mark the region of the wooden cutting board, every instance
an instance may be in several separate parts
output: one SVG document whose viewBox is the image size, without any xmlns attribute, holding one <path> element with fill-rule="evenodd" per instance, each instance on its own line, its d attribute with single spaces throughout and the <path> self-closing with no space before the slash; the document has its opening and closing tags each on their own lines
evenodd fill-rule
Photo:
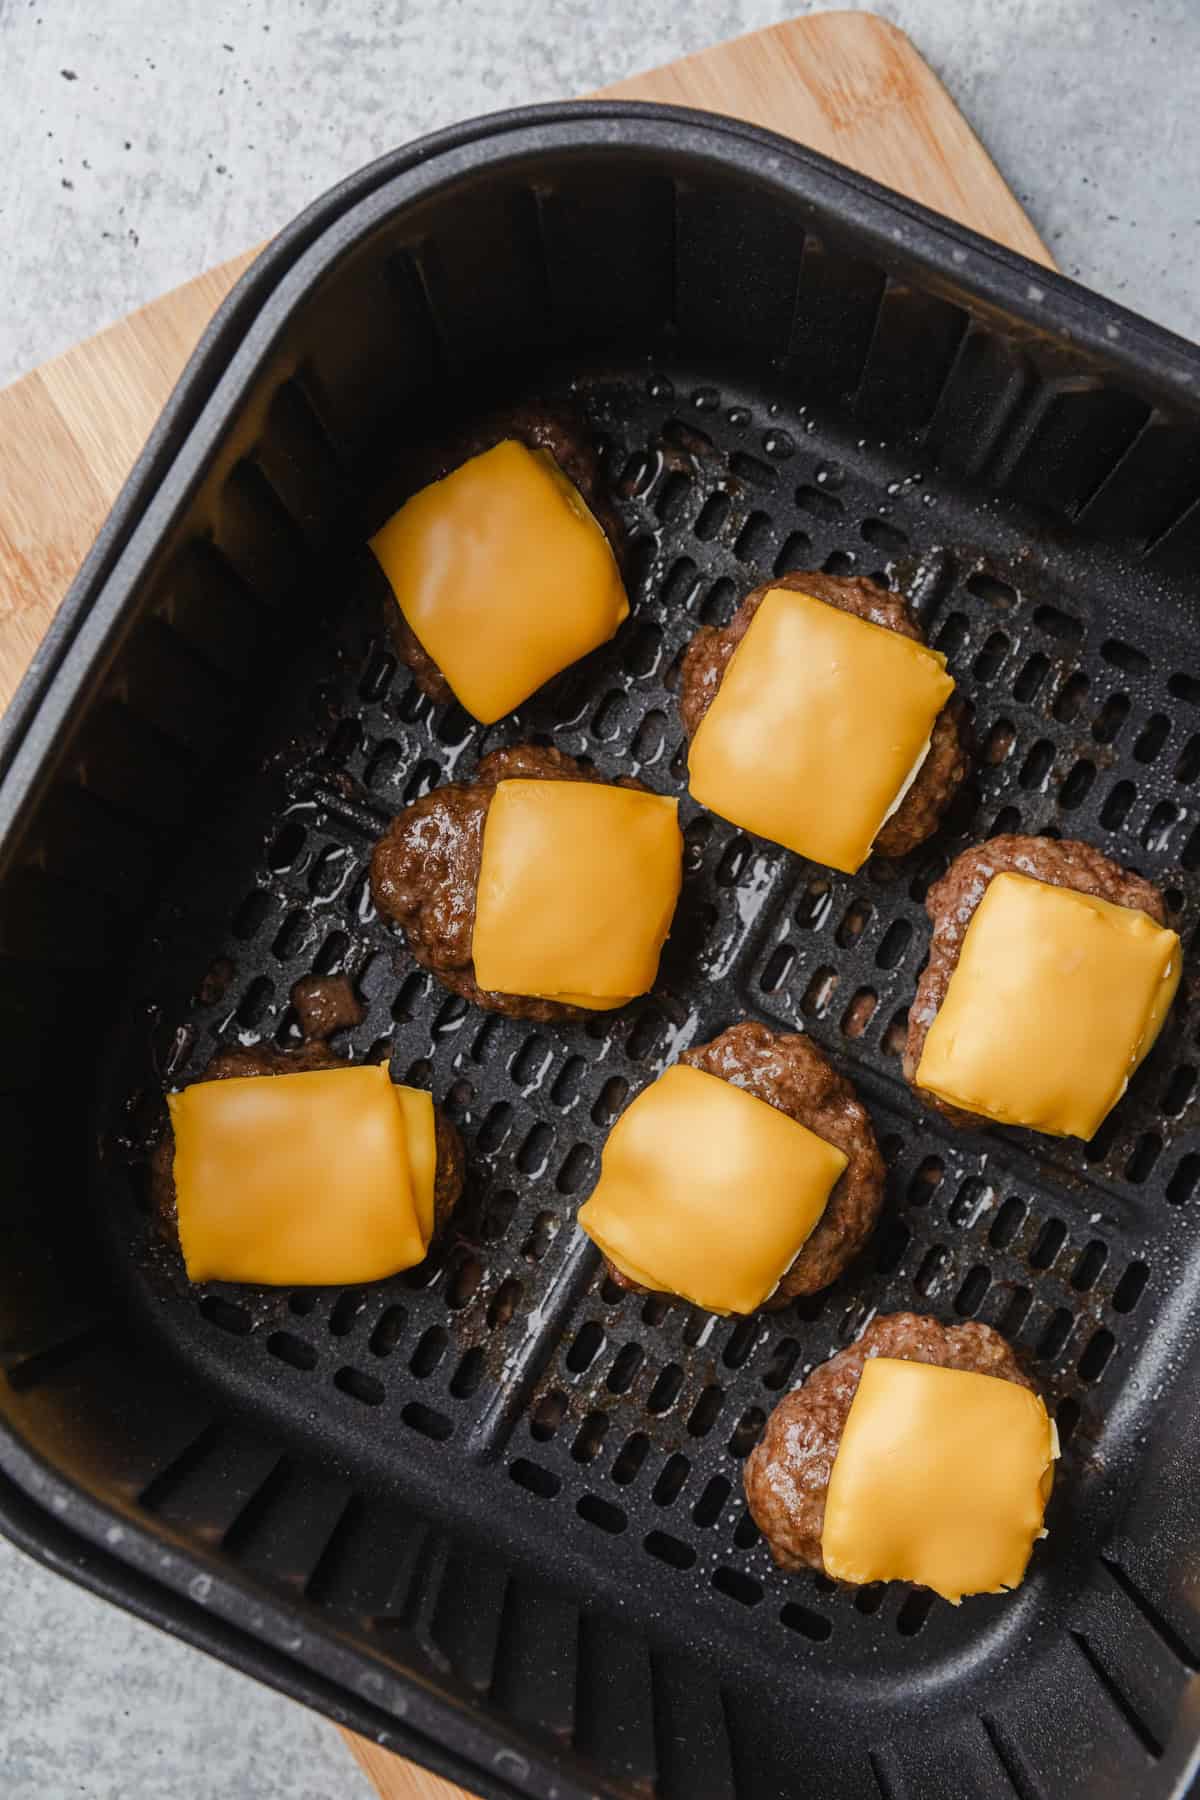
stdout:
<svg viewBox="0 0 1200 1800">
<path fill-rule="evenodd" d="M 792 137 L 1049 266 L 1052 258 L 952 100 L 902 32 L 868 13 L 846 12 L 799 19 L 727 43 L 603 90 L 603 96 L 682 104 L 735 116 Z M 63 354 L 0 393 L 0 706 L 5 706 L 210 315 L 253 258 L 253 251 L 210 271 Z M 463 1791 L 349 1733 L 350 1748 L 385 1800 L 464 1800 Z"/>
</svg>

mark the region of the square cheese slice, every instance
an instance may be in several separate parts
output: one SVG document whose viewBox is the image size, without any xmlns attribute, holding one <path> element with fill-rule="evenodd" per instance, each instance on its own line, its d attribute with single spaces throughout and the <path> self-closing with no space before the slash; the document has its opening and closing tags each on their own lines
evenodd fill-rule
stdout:
<svg viewBox="0 0 1200 1800">
<path fill-rule="evenodd" d="M 615 1007 L 652 987 L 681 886 L 682 844 L 675 799 L 586 781 L 510 780 L 498 784 L 485 821 L 472 950 L 477 982 L 485 990 L 542 997 L 595 1009 Z"/>
<path fill-rule="evenodd" d="M 678 1294 L 711 1312 L 747 1314 L 770 1297 L 820 1218 L 835 1183 L 847 1166 L 847 1155 L 771 1105 L 712 1074 L 677 1064 L 637 1097 L 620 1118 L 606 1141 L 598 1184 L 579 1214 L 579 1223 L 617 1269 L 644 1287 Z"/>
<path fill-rule="evenodd" d="M 699 802 L 734 823 L 810 859 L 852 873 L 869 855 L 874 839 L 916 775 L 928 749 L 934 721 L 955 687 L 941 654 L 799 591 L 777 588 L 768 592 L 732 658 L 689 750 L 690 792 Z"/>
<path fill-rule="evenodd" d="M 565 668 L 611 638 L 630 609 L 609 539 L 550 453 L 507 439 L 415 494 L 369 542 L 413 635 L 440 668 L 463 707 L 485 724 L 498 720 Z"/>
<path fill-rule="evenodd" d="M 1153 1044 L 1178 986 L 1181 962 L 1179 937 L 1140 911 L 1007 871 L 992 878 L 968 926 L 945 997 L 927 1033 L 915 1084 L 949 1103 L 1003 1123 L 1022 1125 L 1047 1133 L 1090 1139 L 1123 1093 L 1131 1075 Z"/>
<path fill-rule="evenodd" d="M 433 1231 L 436 1142 L 432 1099 L 426 1092 L 393 1087 L 385 1066 L 367 1066 L 197 1083 L 167 1097 L 175 1140 L 174 1168 L 180 1241 L 190 1279 L 275 1285 L 338 1285 L 376 1280 L 422 1262 Z"/>
<path fill-rule="evenodd" d="M 1015 1383 L 992 1376 L 895 1359 L 868 1359 L 847 1419 L 829 1483 L 822 1534 L 822 1561 L 830 1577 L 856 1583 L 897 1580 L 924 1584 L 955 1605 L 965 1594 L 998 1592 L 1019 1585 L 1041 1527 L 1057 1449 L 1055 1433 L 1041 1398 Z"/>
</svg>

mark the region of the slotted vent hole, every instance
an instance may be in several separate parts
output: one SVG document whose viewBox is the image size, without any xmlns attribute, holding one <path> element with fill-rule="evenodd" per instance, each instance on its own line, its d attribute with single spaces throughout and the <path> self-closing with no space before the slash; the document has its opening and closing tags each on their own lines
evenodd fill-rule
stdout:
<svg viewBox="0 0 1200 1800">
<path fill-rule="evenodd" d="M 1136 1306 L 1146 1286 L 1149 1275 L 1148 1265 L 1144 1261 L 1136 1260 L 1129 1264 L 1113 1292 L 1112 1305 L 1115 1311 L 1122 1313 L 1128 1313 Z"/>
<path fill-rule="evenodd" d="M 732 1491 L 732 1483 L 724 1475 L 714 1475 L 709 1481 L 691 1510 L 694 1524 L 703 1529 L 710 1527 L 717 1522 Z"/>
<path fill-rule="evenodd" d="M 715 1424 L 724 1404 L 724 1392 L 719 1386 L 711 1385 L 703 1390 L 689 1416 L 687 1423 L 687 1429 L 690 1436 L 700 1438 L 705 1437 Z"/>
<path fill-rule="evenodd" d="M 1163 1098 L 1163 1112 L 1170 1117 L 1177 1117 L 1187 1108 L 1196 1086 L 1197 1072 L 1192 1066 L 1180 1066 L 1173 1071 Z"/>
<path fill-rule="evenodd" d="M 655 1381 L 647 1397 L 646 1408 L 650 1414 L 660 1416 L 670 1411 L 679 1395 L 684 1382 L 684 1370 L 679 1364 L 671 1363 L 662 1369 Z"/>
<path fill-rule="evenodd" d="M 1101 656 L 1109 664 L 1127 674 L 1140 675 L 1149 673 L 1152 665 L 1148 656 L 1142 651 L 1122 640 L 1109 639 L 1101 644 Z"/>
<path fill-rule="evenodd" d="M 592 1494 L 583 1494 L 577 1502 L 577 1513 L 587 1522 L 610 1534 L 619 1534 L 627 1528 L 628 1518 L 623 1508 L 600 1496 Z"/>
<path fill-rule="evenodd" d="M 647 1552 L 658 1560 L 679 1571 L 685 1571 L 695 1566 L 696 1552 L 691 1546 L 670 1534 L 660 1530 L 656 1530 L 649 1533 L 644 1540 L 644 1546 Z"/>
<path fill-rule="evenodd" d="M 540 1499 L 547 1500 L 555 1498 L 561 1489 L 561 1477 L 527 1458 L 517 1458 L 510 1466 L 509 1473 L 514 1483 L 530 1494 Z"/>
<path fill-rule="evenodd" d="M 851 948 L 858 941 L 871 918 L 874 909 L 871 902 L 857 897 L 851 903 L 844 914 L 837 928 L 836 941 L 842 948 Z"/>
<path fill-rule="evenodd" d="M 443 1327 L 431 1325 L 421 1337 L 410 1359 L 410 1370 L 419 1379 L 424 1379 L 434 1372 L 443 1360 L 449 1344 L 449 1335 Z"/>
<path fill-rule="evenodd" d="M 824 965 L 816 970 L 805 991 L 801 1004 L 803 1011 L 816 1018 L 824 1018 L 831 1009 L 839 980 L 838 972 L 830 966 Z"/>
<path fill-rule="evenodd" d="M 1180 754 L 1174 769 L 1174 777 L 1177 782 L 1191 785 L 1200 775 L 1200 735 L 1194 735 L 1188 740 Z"/>
<path fill-rule="evenodd" d="M 478 1346 L 473 1346 L 465 1352 L 452 1377 L 449 1386 L 450 1394 L 457 1399 L 469 1399 L 476 1393 L 483 1379 L 486 1367 L 483 1350 Z"/>
<path fill-rule="evenodd" d="M 927 1156 L 920 1164 L 910 1180 L 908 1191 L 908 1199 L 910 1204 L 921 1206 L 927 1205 L 940 1185 L 945 1172 L 944 1160 L 937 1156 Z"/>
<path fill-rule="evenodd" d="M 622 1446 L 613 1464 L 612 1473 L 614 1481 L 623 1486 L 628 1486 L 636 1480 L 646 1460 L 650 1447 L 650 1439 L 646 1434 L 638 1432 L 631 1435 Z"/>
<path fill-rule="evenodd" d="M 575 1461 L 586 1464 L 595 1460 L 603 1447 L 610 1423 L 609 1415 L 602 1412 L 591 1412 L 586 1415 L 572 1443 L 571 1454 Z"/>
<path fill-rule="evenodd" d="M 624 1345 L 617 1355 L 608 1374 L 606 1385 L 610 1393 L 623 1394 L 629 1390 L 644 1360 L 644 1352 L 641 1346 L 635 1343 Z"/>
<path fill-rule="evenodd" d="M 793 946 L 785 943 L 777 946 L 772 952 L 763 971 L 761 985 L 765 993 L 777 993 L 785 987 L 790 973 L 797 959 L 797 952 Z"/>
<path fill-rule="evenodd" d="M 1090 1383 L 1100 1379 L 1116 1347 L 1116 1340 L 1111 1330 L 1101 1327 L 1090 1339 L 1079 1361 L 1078 1370 L 1081 1379 Z"/>
<path fill-rule="evenodd" d="M 948 1210 L 947 1217 L 950 1224 L 963 1229 L 971 1229 L 993 1205 L 996 1199 L 995 1190 L 990 1184 L 978 1177 L 968 1177 L 960 1186 Z"/>
<path fill-rule="evenodd" d="M 1131 704 L 1128 694 L 1116 693 L 1109 696 L 1105 701 L 1093 724 L 1093 735 L 1097 742 L 1108 745 L 1115 741 L 1130 711 Z"/>
<path fill-rule="evenodd" d="M 581 1374 L 589 1368 L 604 1346 L 605 1336 L 602 1326 L 597 1321 L 587 1321 L 580 1328 L 566 1355 L 566 1366 L 571 1373 Z"/>
<path fill-rule="evenodd" d="M 690 1461 L 680 1453 L 674 1453 L 665 1463 L 652 1489 L 652 1498 L 657 1505 L 664 1508 L 672 1505 L 682 1491 L 690 1473 Z"/>
<path fill-rule="evenodd" d="M 1108 1257 L 1107 1245 L 1098 1239 L 1092 1239 L 1084 1247 L 1071 1273 L 1071 1285 L 1078 1292 L 1087 1292 L 1093 1287 L 1104 1270 Z"/>
<path fill-rule="evenodd" d="M 1055 718 L 1062 723 L 1071 723 L 1081 711 L 1090 687 L 1088 677 L 1082 671 L 1075 671 L 1066 677 L 1054 700 L 1053 711 Z"/>
<path fill-rule="evenodd" d="M 761 1322 L 757 1316 L 750 1315 L 738 1322 L 730 1334 L 722 1354 L 722 1360 L 727 1368 L 738 1370 L 747 1361 L 757 1343 L 761 1330 Z"/>
<path fill-rule="evenodd" d="M 728 1446 L 731 1455 L 743 1460 L 756 1445 L 766 1423 L 766 1414 L 761 1408 L 754 1406 L 746 1409 L 738 1421 Z"/>
<path fill-rule="evenodd" d="M 555 1436 L 567 1411 L 567 1396 L 560 1391 L 553 1391 L 543 1396 L 537 1403 L 530 1417 L 529 1427 L 531 1436 L 538 1442 L 547 1442 Z"/>
<path fill-rule="evenodd" d="M 1004 633 L 997 631 L 990 634 L 983 647 L 975 659 L 972 672 L 977 683 L 982 687 L 992 682 L 1005 661 L 1009 648 L 1009 639 Z"/>
<path fill-rule="evenodd" d="M 822 1643 L 827 1642 L 832 1633 L 832 1623 L 827 1617 L 812 1610 L 795 1601 L 790 1601 L 782 1607 L 779 1615 L 781 1623 L 790 1630 L 797 1632 L 811 1642 Z"/>
<path fill-rule="evenodd" d="M 917 1635 L 923 1628 L 928 1619 L 936 1597 L 928 1588 L 914 1588 L 908 1594 L 897 1613 L 896 1629 L 902 1636 L 911 1637 Z"/>
<path fill-rule="evenodd" d="M 1134 742 L 1133 755 L 1138 762 L 1145 764 L 1151 763 L 1157 758 L 1169 735 L 1171 726 L 1169 718 L 1162 714 L 1156 714 L 1151 717 Z"/>
<path fill-rule="evenodd" d="M 851 1038 L 861 1037 L 867 1029 L 878 1005 L 878 995 L 873 988 L 863 987 L 855 991 L 841 1019 L 841 1030 L 844 1035 Z"/>
<path fill-rule="evenodd" d="M 1096 776 L 1096 765 L 1086 758 L 1076 762 L 1068 773 L 1059 791 L 1059 804 L 1065 810 L 1073 810 L 1082 804 L 1088 795 Z"/>
<path fill-rule="evenodd" d="M 1060 1355 L 1072 1334 L 1075 1324 L 1075 1317 L 1065 1306 L 1054 1309 L 1037 1342 L 1036 1353 L 1039 1358 L 1051 1362 Z"/>
<path fill-rule="evenodd" d="M 316 1367 L 317 1353 L 309 1343 L 291 1333 L 280 1331 L 272 1334 L 267 1341 L 267 1347 L 270 1354 L 294 1369 L 308 1372 Z"/>
<path fill-rule="evenodd" d="M 1029 1264 L 1034 1269 L 1040 1271 L 1049 1269 L 1053 1264 L 1067 1238 L 1067 1228 L 1061 1220 L 1054 1217 L 1045 1223 L 1029 1254 Z"/>
<path fill-rule="evenodd" d="M 337 1370 L 334 1376 L 334 1384 L 343 1393 L 365 1405 L 378 1406 L 382 1404 L 386 1393 L 383 1383 L 373 1376 L 352 1366 L 346 1366 Z"/>
<path fill-rule="evenodd" d="M 745 1572 L 730 1567 L 719 1567 L 712 1575 L 712 1585 L 719 1592 L 747 1607 L 758 1605 L 764 1597 L 763 1585 Z"/>
<path fill-rule="evenodd" d="M 740 1514 L 734 1530 L 733 1540 L 736 1547 L 743 1550 L 750 1550 L 760 1541 L 761 1535 L 748 1509 L 744 1508 Z"/>
<path fill-rule="evenodd" d="M 1191 1200 L 1200 1181 L 1200 1153 L 1193 1152 L 1184 1156 L 1167 1182 L 1166 1192 L 1168 1201 L 1174 1205 L 1182 1205 Z"/>
</svg>

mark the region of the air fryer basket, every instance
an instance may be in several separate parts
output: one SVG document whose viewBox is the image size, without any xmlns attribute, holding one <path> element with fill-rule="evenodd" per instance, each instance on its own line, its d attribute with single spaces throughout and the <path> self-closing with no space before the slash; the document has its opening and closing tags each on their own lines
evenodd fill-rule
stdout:
<svg viewBox="0 0 1200 1800">
<path fill-rule="evenodd" d="M 1190 568 L 1200 544 L 1200 352 L 770 135 L 681 112 L 621 105 L 541 109 L 486 122 L 414 157 L 303 236 L 233 351 L 219 335 L 201 368 L 209 398 L 126 494 L 124 547 L 71 595 L 53 673 L 25 698 L 0 795 L 0 969 L 5 1009 L 0 1257 L 0 1511 L 22 1542 L 187 1636 L 491 1794 L 769 1800 L 784 1796 L 1183 1795 L 1200 1744 L 1200 1423 L 1197 1018 L 1188 982 L 1157 1050 L 1091 1146 L 952 1130 L 914 1103 L 898 1074 L 905 1013 L 927 945 L 924 892 L 964 843 L 1007 829 L 1083 836 L 1161 883 L 1188 949 L 1200 918 L 1200 695 Z M 859 1590 L 776 1572 L 741 1502 L 740 1468 L 776 1398 L 878 1312 L 907 1307 L 993 1323 L 1025 1350 L 1055 1409 L 1065 1452 L 1044 1545 L 1019 1593 L 951 1607 L 916 1589 Z M 454 1230 L 419 1271 L 357 1291 L 191 1290 L 152 1233 L 142 1151 L 163 1087 L 196 1076 L 219 1040 L 296 1037 L 287 992 L 308 972 L 349 972 L 368 1008 L 349 1045 L 432 1089 L 464 1130 L 471 1174 Z M 689 800 L 674 688 L 682 644 L 770 574 L 800 565 L 870 574 L 909 593 L 975 709 L 979 775 L 935 842 L 902 862 L 834 877 L 701 813 Z M 533 736 L 684 797 L 686 889 L 655 993 L 610 1018 L 537 1028 L 477 1012 L 422 973 L 372 910 L 365 876 L 372 837 L 395 810 L 495 745 Z M 616 1111 L 680 1050 L 747 1014 L 813 1033 L 869 1099 L 890 1169 L 887 1213 L 864 1258 L 832 1291 L 762 1319 L 724 1320 L 611 1286 L 572 1221 Z M 426 700 L 390 653 L 365 535 L 387 508 L 397 452 L 460 418 L 530 397 L 583 411 L 634 539 L 634 613 L 616 640 L 495 728 Z"/>
</svg>

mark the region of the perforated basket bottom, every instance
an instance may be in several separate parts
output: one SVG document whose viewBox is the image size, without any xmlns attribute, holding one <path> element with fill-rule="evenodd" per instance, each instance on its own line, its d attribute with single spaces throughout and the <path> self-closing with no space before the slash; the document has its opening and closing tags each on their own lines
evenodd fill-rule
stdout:
<svg viewBox="0 0 1200 1800">
<path fill-rule="evenodd" d="M 168 1520 L 185 1518 L 207 1458 L 225 1457 L 226 1487 L 254 1517 L 225 1547 L 236 1557 L 285 1528 L 293 1497 L 262 1444 L 298 1441 L 335 1459 L 340 1485 L 293 1576 L 311 1600 L 349 1608 L 335 1574 L 348 1494 L 380 1483 L 499 1545 L 538 1537 L 548 1571 L 580 1568 L 629 1617 L 764 1679 L 830 1684 L 848 1705 L 874 1706 L 892 1680 L 958 1684 L 1021 1637 L 1067 1619 L 1122 1498 L 1112 1479 L 1135 1426 L 1105 1427 L 1119 1394 L 1151 1389 L 1165 1348 L 1148 1331 L 1184 1260 L 1200 1163 L 1193 1036 L 1186 995 L 1134 1087 L 1092 1146 L 955 1132 L 914 1104 L 898 1072 L 906 1011 L 927 947 L 924 893 L 959 848 L 999 830 L 1078 834 L 1161 882 L 1185 940 L 1196 920 L 1200 686 L 1112 570 L 1050 544 L 1030 559 L 1012 522 L 947 491 L 915 461 L 698 372 L 645 366 L 598 372 L 581 391 L 634 540 L 634 613 L 616 640 L 500 727 L 480 730 L 456 707 L 432 707 L 384 645 L 366 563 L 325 592 L 330 618 L 279 672 L 256 773 L 212 822 L 167 901 L 134 987 L 104 1114 L 113 1136 L 127 1131 L 127 1097 L 196 1077 L 219 1041 L 296 1038 L 287 992 L 301 974 L 349 971 L 369 1010 L 345 1044 L 357 1059 L 390 1052 L 396 1078 L 429 1085 L 465 1133 L 471 1174 L 455 1225 L 419 1271 L 360 1291 L 189 1290 L 173 1257 L 154 1248 L 141 1186 L 124 1170 L 103 1193 L 115 1267 L 135 1312 L 215 1385 L 266 1420 L 264 1439 L 238 1448 L 218 1430 L 163 1470 L 143 1500 Z M 775 1400 L 877 1313 L 902 1308 L 990 1322 L 1024 1349 L 1055 1410 L 1065 1454 L 1043 1546 L 1022 1595 L 952 1609 L 919 1590 L 836 1592 L 821 1578 L 777 1573 L 742 1504 L 741 1466 Z M 691 804 L 674 691 L 681 649 L 699 623 L 726 620 L 740 595 L 775 572 L 806 566 L 867 574 L 908 591 L 976 711 L 979 775 L 942 835 L 908 860 L 837 877 L 735 831 Z M 683 1050 L 746 1014 L 810 1033 L 861 1084 L 890 1167 L 887 1212 L 862 1261 L 828 1293 L 768 1316 L 733 1322 L 612 1288 L 573 1223 L 607 1130 L 627 1098 Z M 418 793 L 468 772 L 484 749 L 534 736 L 681 798 L 687 850 L 685 891 L 655 993 L 611 1018 L 538 1028 L 476 1012 L 417 968 L 371 907 L 366 875 L 372 834 Z"/>
</svg>

